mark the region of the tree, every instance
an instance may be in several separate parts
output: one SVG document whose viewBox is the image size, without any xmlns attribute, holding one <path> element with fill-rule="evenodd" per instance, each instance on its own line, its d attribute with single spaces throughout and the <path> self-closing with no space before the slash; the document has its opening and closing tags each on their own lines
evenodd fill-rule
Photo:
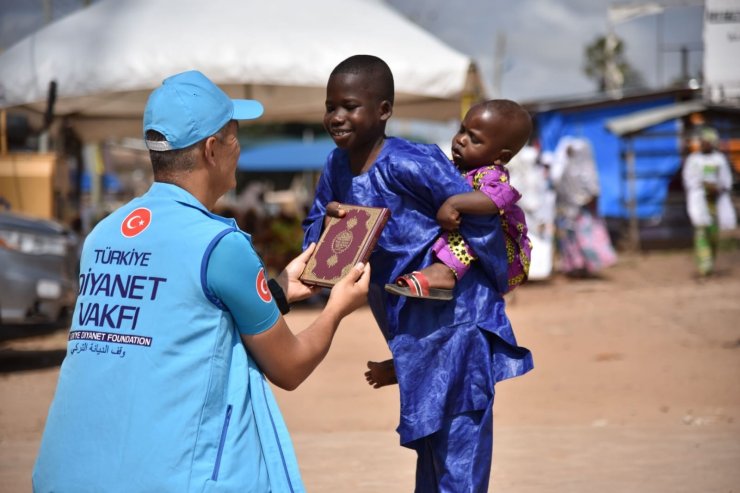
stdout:
<svg viewBox="0 0 740 493">
<path fill-rule="evenodd" d="M 640 73 L 631 66 L 624 56 L 624 42 L 613 34 L 598 37 L 598 38 L 586 47 L 585 52 L 584 73 L 590 78 L 596 80 L 599 92 L 618 91 L 625 87 L 639 87 L 645 84 Z"/>
</svg>

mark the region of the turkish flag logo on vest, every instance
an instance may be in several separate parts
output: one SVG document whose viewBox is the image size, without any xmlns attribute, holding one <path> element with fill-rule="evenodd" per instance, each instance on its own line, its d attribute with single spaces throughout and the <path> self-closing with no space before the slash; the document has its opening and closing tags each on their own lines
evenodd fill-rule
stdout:
<svg viewBox="0 0 740 493">
<path fill-rule="evenodd" d="M 260 298 L 266 303 L 270 302 L 272 300 L 272 296 L 268 286 L 264 270 L 264 268 L 261 268 L 257 276 L 256 282 L 256 286 L 257 292 Z"/>
<path fill-rule="evenodd" d="M 138 208 L 131 212 L 123 221 L 121 225 L 121 232 L 124 237 L 131 238 L 136 236 L 144 231 L 148 227 L 151 222 L 151 212 L 148 208 Z"/>
</svg>

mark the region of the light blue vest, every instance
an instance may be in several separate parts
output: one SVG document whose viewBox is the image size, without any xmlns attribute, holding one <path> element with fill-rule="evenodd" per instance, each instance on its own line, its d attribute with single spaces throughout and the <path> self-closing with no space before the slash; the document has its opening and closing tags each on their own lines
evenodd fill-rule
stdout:
<svg viewBox="0 0 740 493">
<path fill-rule="evenodd" d="M 230 314 L 206 294 L 207 256 L 220 237 L 236 228 L 234 221 L 210 214 L 192 195 L 173 185 L 155 183 L 148 193 L 117 210 L 99 224 L 87 238 L 81 260 L 80 291 L 64 360 L 33 476 L 34 491 L 89 492 L 304 491 L 285 424 L 265 379 L 245 350 Z"/>
</svg>

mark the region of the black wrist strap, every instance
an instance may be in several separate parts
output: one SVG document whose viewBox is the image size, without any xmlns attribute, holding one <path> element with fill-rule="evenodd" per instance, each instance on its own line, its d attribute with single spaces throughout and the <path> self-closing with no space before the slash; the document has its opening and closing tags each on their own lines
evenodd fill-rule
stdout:
<svg viewBox="0 0 740 493">
<path fill-rule="evenodd" d="M 267 284 L 270 291 L 278 307 L 281 314 L 286 314 L 290 311 L 290 307 L 284 292 L 278 282 L 274 279 L 269 279 Z"/>
</svg>

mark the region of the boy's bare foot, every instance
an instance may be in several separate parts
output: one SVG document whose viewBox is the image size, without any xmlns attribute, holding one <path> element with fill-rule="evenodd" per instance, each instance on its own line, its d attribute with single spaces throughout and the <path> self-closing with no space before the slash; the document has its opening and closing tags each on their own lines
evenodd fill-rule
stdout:
<svg viewBox="0 0 740 493">
<path fill-rule="evenodd" d="M 398 384 L 393 363 L 393 360 L 387 360 L 382 362 L 378 362 L 368 361 L 366 366 L 370 369 L 364 373 L 368 384 L 377 389 L 378 388 L 389 385 Z"/>
</svg>

